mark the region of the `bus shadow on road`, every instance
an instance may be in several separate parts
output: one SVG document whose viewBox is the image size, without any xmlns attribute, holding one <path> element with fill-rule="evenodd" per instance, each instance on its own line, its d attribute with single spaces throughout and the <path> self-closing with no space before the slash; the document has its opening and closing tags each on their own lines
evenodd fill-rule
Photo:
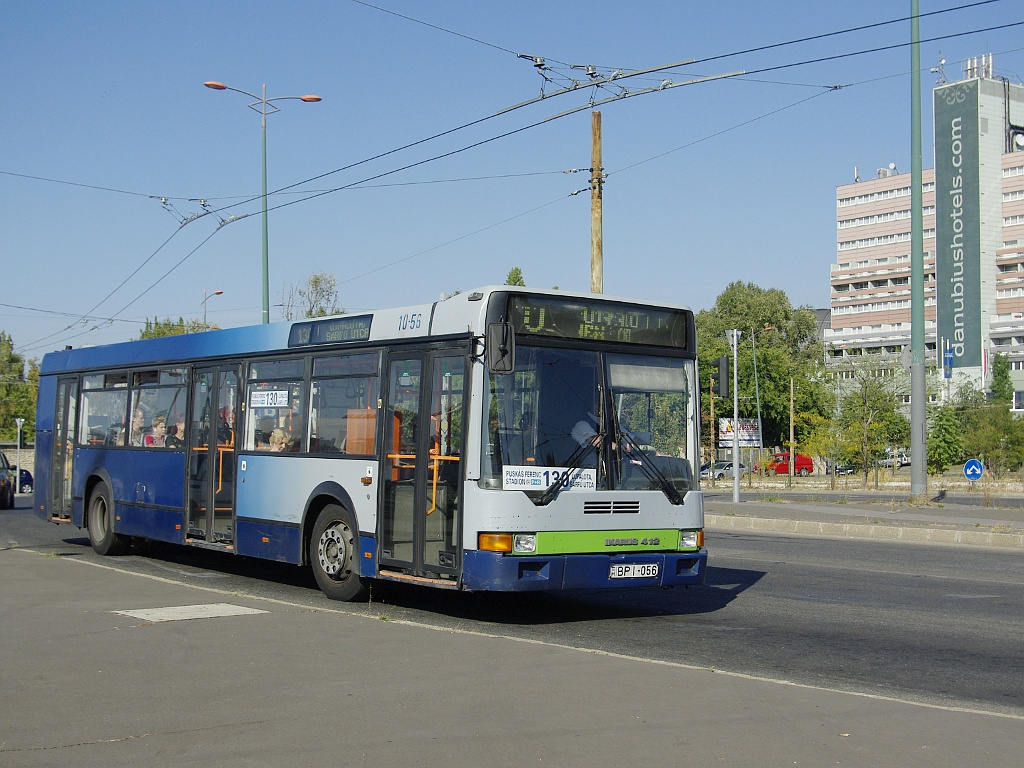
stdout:
<svg viewBox="0 0 1024 768">
<path fill-rule="evenodd" d="M 495 593 L 460 593 L 382 582 L 373 585 L 373 602 L 387 607 L 423 610 L 456 618 L 494 624 L 538 625 L 652 617 L 693 615 L 715 612 L 725 607 L 765 575 L 765 571 L 709 567 L 705 585 L 695 587 L 615 589 L 611 590 L 568 590 L 560 592 Z"/>
<path fill-rule="evenodd" d="M 700 615 L 720 611 L 767 574 L 763 571 L 708 566 L 705 585 L 691 587 L 548 591 L 514 593 L 494 592 L 459 592 L 379 580 L 371 581 L 369 602 L 346 604 L 355 609 L 366 608 L 374 615 L 386 614 L 393 619 L 415 619 L 415 613 L 421 611 L 449 618 L 486 624 L 541 625 L 666 616 Z M 192 576 L 205 580 L 217 575 L 252 579 L 253 597 L 262 597 L 261 585 L 302 589 L 301 602 L 323 600 L 327 605 L 332 602 L 320 593 L 310 569 L 289 564 L 260 560 L 219 552 L 156 542 L 139 541 L 134 544 L 123 561 L 127 571 L 137 569 L 127 564 L 134 556 L 150 563 L 188 568 L 178 574 L 185 584 L 193 584 Z M 66 538 L 64 544 L 85 553 L 91 551 L 88 538 Z"/>
</svg>

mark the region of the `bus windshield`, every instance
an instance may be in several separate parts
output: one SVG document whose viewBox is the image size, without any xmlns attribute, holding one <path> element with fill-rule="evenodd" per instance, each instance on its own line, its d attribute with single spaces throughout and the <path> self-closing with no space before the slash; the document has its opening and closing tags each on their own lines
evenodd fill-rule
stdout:
<svg viewBox="0 0 1024 768">
<path fill-rule="evenodd" d="M 660 490 L 673 499 L 695 487 L 691 471 L 697 448 L 697 437 L 693 361 L 683 358 L 532 346 L 520 343 L 516 350 L 515 373 L 490 375 L 486 445 L 481 481 L 486 487 L 543 492 L 567 472 L 573 472 L 573 480 L 557 490 Z"/>
</svg>

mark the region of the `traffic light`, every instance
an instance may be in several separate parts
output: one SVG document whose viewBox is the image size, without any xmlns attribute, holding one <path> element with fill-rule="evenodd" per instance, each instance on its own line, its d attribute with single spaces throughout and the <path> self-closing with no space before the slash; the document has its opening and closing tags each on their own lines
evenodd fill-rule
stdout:
<svg viewBox="0 0 1024 768">
<path fill-rule="evenodd" d="M 712 380 L 712 390 L 714 394 L 720 397 L 729 397 L 729 362 L 728 355 L 723 355 L 714 361 L 714 369 L 711 374 Z"/>
</svg>

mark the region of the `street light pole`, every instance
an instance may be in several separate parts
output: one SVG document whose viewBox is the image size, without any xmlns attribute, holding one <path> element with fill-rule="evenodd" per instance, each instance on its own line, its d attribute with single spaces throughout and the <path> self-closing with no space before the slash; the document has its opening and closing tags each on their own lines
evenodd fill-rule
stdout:
<svg viewBox="0 0 1024 768">
<path fill-rule="evenodd" d="M 204 288 L 204 297 L 202 302 L 203 314 L 203 322 L 204 330 L 208 330 L 207 325 L 207 310 L 206 306 L 208 298 L 207 292 Z M 218 289 L 213 292 L 209 297 L 215 296 L 223 294 L 223 290 Z"/>
<path fill-rule="evenodd" d="M 16 493 L 21 494 L 21 472 L 22 468 L 21 459 L 22 429 L 24 422 L 24 418 L 19 417 L 15 419 L 17 427 L 17 449 L 16 458 L 17 462 L 16 479 Z"/>
<path fill-rule="evenodd" d="M 731 329 L 726 332 L 730 342 L 733 359 L 733 449 L 732 457 L 733 461 L 733 503 L 739 503 L 740 460 L 739 455 L 740 442 L 739 437 L 738 402 L 738 345 L 741 331 L 737 329 Z"/>
<path fill-rule="evenodd" d="M 262 323 L 269 323 L 269 267 L 267 157 L 266 128 L 266 116 L 280 110 L 274 102 L 285 100 L 298 100 L 309 103 L 322 101 L 321 97 L 312 95 L 277 97 L 268 99 L 266 95 L 266 85 L 263 84 L 261 96 L 214 81 L 207 81 L 203 85 L 215 90 L 228 90 L 238 92 L 256 100 L 247 106 L 261 114 L 262 173 Z"/>
</svg>

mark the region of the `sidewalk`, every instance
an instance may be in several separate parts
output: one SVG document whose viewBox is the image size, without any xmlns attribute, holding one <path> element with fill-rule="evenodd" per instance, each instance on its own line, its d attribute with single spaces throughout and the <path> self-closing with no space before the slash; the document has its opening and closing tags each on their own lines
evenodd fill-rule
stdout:
<svg viewBox="0 0 1024 768">
<path fill-rule="evenodd" d="M 778 490 L 741 489 L 740 504 L 733 503 L 731 490 L 716 489 L 705 493 L 705 525 L 709 531 L 741 531 L 796 534 L 906 541 L 973 546 L 991 546 L 1024 549 L 1024 508 L 985 506 L 949 497 L 924 504 L 908 502 L 906 494 L 820 491 L 786 493 Z"/>
<path fill-rule="evenodd" d="M 22 548 L 0 550 L 0 627 L 0 764 L 14 768 L 72 764 L 78 768 L 129 766 L 325 766 L 354 761 L 375 766 L 626 766 L 636 764 L 754 766 L 1018 766 L 1022 718 L 930 707 L 603 653 L 556 645 L 388 620 L 361 607 L 333 606 L 319 609 L 228 593 L 115 570 L 72 557 L 48 557 Z M 176 607 L 179 621 L 139 611 Z"/>
</svg>

